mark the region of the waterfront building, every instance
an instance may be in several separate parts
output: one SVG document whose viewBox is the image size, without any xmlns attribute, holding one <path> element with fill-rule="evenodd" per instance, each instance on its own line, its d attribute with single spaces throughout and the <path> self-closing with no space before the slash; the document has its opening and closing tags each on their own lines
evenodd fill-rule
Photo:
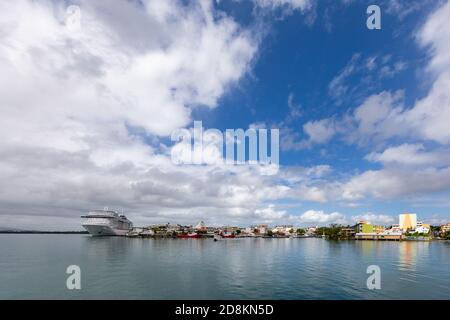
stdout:
<svg viewBox="0 0 450 320">
<path fill-rule="evenodd" d="M 368 222 L 364 221 L 360 221 L 356 226 L 356 233 L 381 233 L 385 231 L 385 227 L 383 226 L 379 226 L 373 225 Z"/>
<path fill-rule="evenodd" d="M 415 230 L 416 233 L 420 233 L 427 234 L 429 233 L 430 229 L 424 226 L 419 226 L 421 227 L 417 227 Z"/>
<path fill-rule="evenodd" d="M 294 231 L 294 229 L 293 225 L 283 225 L 279 226 L 276 226 L 273 230 L 272 228 L 272 233 L 276 234 L 287 235 L 291 234 L 291 230 Z"/>
<path fill-rule="evenodd" d="M 259 225 L 258 225 L 254 227 L 253 228 L 254 233 L 259 235 L 263 235 L 267 233 L 268 229 L 268 225 L 266 224 L 261 224 Z"/>
<path fill-rule="evenodd" d="M 356 226 L 356 233 L 374 233 L 373 226 L 365 221 L 359 221 Z"/>
<path fill-rule="evenodd" d="M 315 234 L 317 229 L 318 229 L 318 226 L 314 227 L 309 227 L 305 228 L 305 235 L 313 235 Z"/>
<path fill-rule="evenodd" d="M 341 231 L 341 236 L 345 237 L 346 238 L 353 238 L 355 236 L 356 232 L 354 228 L 342 228 Z"/>
<path fill-rule="evenodd" d="M 425 224 L 421 222 L 417 222 L 417 226 L 414 232 L 418 233 L 422 233 L 427 234 L 429 233 L 431 229 L 431 225 L 429 224 Z"/>
<path fill-rule="evenodd" d="M 380 233 L 371 232 L 373 233 L 356 233 L 355 235 L 355 239 L 358 240 L 375 240 L 396 241 L 400 241 L 404 238 L 403 237 L 402 233 L 386 232 L 387 231 Z"/>
<path fill-rule="evenodd" d="M 200 221 L 195 227 L 194 229 L 197 231 L 203 232 L 207 232 L 208 230 L 208 229 L 205 224 L 204 221 Z"/>
<path fill-rule="evenodd" d="M 440 231 L 443 235 L 444 234 L 448 232 L 450 232 L 450 223 L 448 223 L 446 224 L 441 226 Z"/>
<path fill-rule="evenodd" d="M 167 233 L 168 232 L 176 232 L 182 229 L 181 225 L 177 224 L 172 224 L 168 223 L 166 226 Z"/>
<path fill-rule="evenodd" d="M 413 213 L 405 213 L 399 215 L 399 223 L 400 229 L 404 232 L 410 231 L 411 230 L 415 230 L 417 227 L 417 215 Z"/>
</svg>

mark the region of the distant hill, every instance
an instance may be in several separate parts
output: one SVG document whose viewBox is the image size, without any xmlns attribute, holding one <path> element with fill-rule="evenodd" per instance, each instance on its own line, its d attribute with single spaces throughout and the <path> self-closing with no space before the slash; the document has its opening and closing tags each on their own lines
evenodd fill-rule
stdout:
<svg viewBox="0 0 450 320">
<path fill-rule="evenodd" d="M 16 228 L 6 227 L 0 227 L 0 232 L 7 231 L 15 231 L 17 232 L 24 231 L 24 230 Z"/>
<path fill-rule="evenodd" d="M 4 233 L 11 234 L 11 233 L 18 234 L 88 234 L 88 232 L 86 231 L 53 231 L 33 230 L 25 230 L 16 228 L 4 227 L 0 227 L 0 233 L 6 234 Z"/>
</svg>

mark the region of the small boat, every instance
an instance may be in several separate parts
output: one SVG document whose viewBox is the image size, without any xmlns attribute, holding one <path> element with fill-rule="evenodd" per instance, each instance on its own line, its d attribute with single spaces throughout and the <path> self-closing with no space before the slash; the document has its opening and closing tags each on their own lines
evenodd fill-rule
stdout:
<svg viewBox="0 0 450 320">
<path fill-rule="evenodd" d="M 226 239 L 232 239 L 237 237 L 233 234 L 235 233 L 227 232 L 223 232 L 219 235 L 223 238 Z"/>
<path fill-rule="evenodd" d="M 222 232 L 218 234 L 215 234 L 214 237 L 214 241 L 229 239 L 233 239 L 236 238 L 235 234 L 230 232 Z"/>
</svg>

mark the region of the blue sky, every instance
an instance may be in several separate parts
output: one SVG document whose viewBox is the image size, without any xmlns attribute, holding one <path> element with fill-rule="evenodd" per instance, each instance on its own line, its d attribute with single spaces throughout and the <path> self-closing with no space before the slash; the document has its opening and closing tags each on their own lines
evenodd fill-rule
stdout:
<svg viewBox="0 0 450 320">
<path fill-rule="evenodd" d="M 368 30 L 365 25 L 367 17 L 365 10 L 371 1 L 357 1 L 347 4 L 336 1 L 321 1 L 315 6 L 314 22 L 309 24 L 305 22 L 312 13 L 295 10 L 287 14 L 281 9 L 262 16 L 247 2 L 220 2 L 218 8 L 230 13 L 241 25 L 248 25 L 260 20 L 269 21 L 269 26 L 250 76 L 242 81 L 221 99 L 219 107 L 213 111 L 199 112 L 194 117 L 203 121 L 205 126 L 222 129 L 240 127 L 245 128 L 254 123 L 264 123 L 269 127 L 276 127 L 290 115 L 289 103 L 295 105 L 301 115 L 292 119 L 288 125 L 300 138 L 306 136 L 301 127 L 306 123 L 327 118 L 339 118 L 360 106 L 368 96 L 385 91 L 403 90 L 405 105 L 411 107 L 415 101 L 426 96 L 432 83 L 424 74 L 428 59 L 428 51 L 418 45 L 415 35 L 424 23 L 427 16 L 439 6 L 438 2 L 424 3 L 401 18 L 401 13 L 389 11 L 389 3 L 380 3 L 382 14 L 382 30 Z M 381 164 L 368 161 L 365 156 L 380 147 L 370 144 L 361 146 L 334 139 L 326 143 L 296 150 L 282 150 L 280 161 L 282 166 L 295 166 L 330 165 L 337 177 L 382 168 Z M 417 205 L 416 201 L 420 195 L 412 195 L 396 199 L 370 200 L 354 208 L 345 207 L 345 211 L 356 215 L 362 211 L 385 213 L 393 216 L 404 211 L 417 212 L 422 218 L 439 216 L 448 217 L 448 205 Z M 351 73 L 345 82 L 349 92 L 338 99 L 330 93 L 330 84 L 351 62 L 352 58 L 356 58 L 355 65 L 362 69 Z M 343 204 L 332 201 L 318 206 L 317 203 L 288 201 L 294 207 L 287 209 L 294 213 L 306 208 L 319 208 L 325 211 L 341 211 Z M 387 139 L 384 144 L 393 145 L 412 141 L 408 139 Z M 397 63 L 402 69 L 383 76 L 383 67 L 394 69 Z M 374 70 L 369 70 L 363 66 L 374 58 Z M 435 195 L 439 198 L 446 198 L 450 194 L 444 191 Z"/>
<path fill-rule="evenodd" d="M 397 222 L 397 214 L 412 210 L 425 222 L 440 224 L 449 220 L 450 170 L 450 46 L 450 3 L 446 1 L 381 0 L 376 3 L 352 0 L 214 0 L 70 1 L 19 0 L 13 3 L 0 5 L 0 107 L 3 115 L 0 120 L 0 226 L 45 229 L 80 229 L 79 216 L 89 209 L 107 206 L 124 210 L 136 225 L 167 222 L 193 224 L 200 220 L 212 225 L 230 224 L 245 225 L 256 223 L 307 225 L 351 224 L 360 219 L 387 225 Z M 252 166 L 181 166 L 173 163 L 170 150 L 187 146 L 171 142 L 171 134 L 176 130 L 193 127 L 194 121 L 202 121 L 204 128 L 230 129 L 260 127 L 280 129 L 280 171 L 270 177 Z M 366 9 L 370 3 L 381 7 L 381 30 L 368 30 Z M 215 149 L 207 149 L 204 153 L 214 158 Z"/>
</svg>

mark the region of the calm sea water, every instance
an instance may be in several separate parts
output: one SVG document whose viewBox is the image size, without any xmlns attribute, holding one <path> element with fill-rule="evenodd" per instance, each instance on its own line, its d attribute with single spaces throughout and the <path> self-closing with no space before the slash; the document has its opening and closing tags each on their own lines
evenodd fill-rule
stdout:
<svg viewBox="0 0 450 320">
<path fill-rule="evenodd" d="M 345 241 L 337 242 L 318 239 L 245 239 L 215 242 L 209 239 L 163 240 L 115 238 L 95 238 L 85 235 L 0 235 L 0 299 L 174 299 L 410 299 L 450 299 L 450 242 L 395 242 Z M 81 290 L 66 290 L 66 267 L 73 264 L 81 267 Z M 366 286 L 366 267 L 374 264 L 381 267 L 381 290 L 368 290 Z"/>
</svg>

